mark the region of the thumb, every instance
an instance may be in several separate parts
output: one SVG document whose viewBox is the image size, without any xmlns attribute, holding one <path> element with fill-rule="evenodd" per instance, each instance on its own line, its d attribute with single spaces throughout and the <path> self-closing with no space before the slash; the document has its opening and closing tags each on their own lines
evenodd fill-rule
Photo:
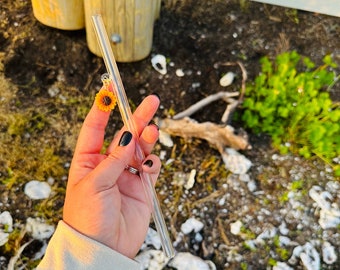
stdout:
<svg viewBox="0 0 340 270">
<path fill-rule="evenodd" d="M 124 170 L 127 165 L 134 159 L 135 151 L 135 142 L 132 135 L 129 131 L 125 131 L 122 135 L 117 146 L 113 150 L 108 156 L 108 157 L 101 162 L 92 173 L 95 174 L 93 178 L 95 182 L 94 184 L 96 191 L 101 191 L 110 188 L 115 185 L 117 180 Z"/>
</svg>

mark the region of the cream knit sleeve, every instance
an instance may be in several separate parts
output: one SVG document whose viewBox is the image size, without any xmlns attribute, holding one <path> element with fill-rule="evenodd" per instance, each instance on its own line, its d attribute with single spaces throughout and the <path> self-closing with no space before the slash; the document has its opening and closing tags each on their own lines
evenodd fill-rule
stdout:
<svg viewBox="0 0 340 270">
<path fill-rule="evenodd" d="M 104 245 L 81 234 L 62 221 L 59 221 L 57 228 L 49 243 L 44 257 L 37 268 L 38 270 L 49 269 L 56 269 L 60 270 L 69 269 L 94 269 L 98 270 L 103 269 L 114 269 L 135 270 L 140 269 L 137 262 L 128 258 Z"/>
</svg>

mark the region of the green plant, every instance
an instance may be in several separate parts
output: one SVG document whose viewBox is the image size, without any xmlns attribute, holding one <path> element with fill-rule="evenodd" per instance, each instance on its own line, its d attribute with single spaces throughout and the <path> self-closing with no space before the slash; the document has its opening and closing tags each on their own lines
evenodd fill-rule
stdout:
<svg viewBox="0 0 340 270">
<path fill-rule="evenodd" d="M 297 9 L 286 8 L 285 11 L 285 15 L 292 21 L 296 24 L 299 24 L 298 11 Z"/>
<path fill-rule="evenodd" d="M 335 165 L 332 160 L 340 155 L 340 108 L 339 103 L 333 102 L 326 90 L 333 86 L 338 78 L 335 74 L 327 69 L 337 67 L 328 54 L 323 60 L 324 64 L 316 68 L 314 63 L 307 57 L 301 57 L 296 51 L 279 54 L 273 64 L 267 57 L 261 58 L 262 71 L 256 78 L 254 83 L 247 86 L 243 107 L 244 111 L 242 117 L 246 127 L 251 128 L 255 133 L 264 132 L 271 136 L 273 145 L 280 150 L 283 154 L 289 151 L 299 154 L 306 158 L 316 156 L 331 164 L 336 174 L 340 175 L 340 164 Z"/>
<path fill-rule="evenodd" d="M 277 261 L 273 258 L 269 258 L 268 261 L 268 265 L 271 266 L 276 266 L 277 265 Z"/>
<path fill-rule="evenodd" d="M 241 262 L 241 264 L 240 265 L 242 270 L 247 270 L 248 268 L 248 264 L 245 262 Z"/>
<path fill-rule="evenodd" d="M 288 260 L 291 254 L 290 254 L 289 250 L 288 250 L 281 246 L 280 242 L 280 238 L 277 234 L 273 239 L 273 243 L 275 247 L 275 250 L 278 256 L 283 260 Z"/>
</svg>

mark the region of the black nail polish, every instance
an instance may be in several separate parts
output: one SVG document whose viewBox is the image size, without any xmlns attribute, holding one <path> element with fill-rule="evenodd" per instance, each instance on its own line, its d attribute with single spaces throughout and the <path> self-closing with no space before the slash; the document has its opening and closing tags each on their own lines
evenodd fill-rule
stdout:
<svg viewBox="0 0 340 270">
<path fill-rule="evenodd" d="M 156 126 L 157 130 L 159 130 L 159 126 L 154 122 L 156 121 L 151 120 L 148 125 L 148 126 L 152 125 Z"/>
<path fill-rule="evenodd" d="M 153 165 L 153 161 L 151 160 L 147 160 L 144 162 L 144 166 L 145 165 L 151 168 Z"/>
<path fill-rule="evenodd" d="M 122 135 L 119 142 L 119 146 L 125 146 L 129 144 L 132 138 L 132 133 L 128 132 L 130 131 L 125 131 Z"/>
<path fill-rule="evenodd" d="M 158 93 L 152 92 L 154 93 L 150 94 L 155 96 L 160 100 L 161 100 L 160 95 Z"/>
</svg>

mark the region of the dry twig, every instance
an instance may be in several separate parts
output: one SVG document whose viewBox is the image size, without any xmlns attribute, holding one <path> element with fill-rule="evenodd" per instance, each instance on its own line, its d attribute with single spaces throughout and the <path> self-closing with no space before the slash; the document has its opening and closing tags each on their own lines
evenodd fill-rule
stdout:
<svg viewBox="0 0 340 270">
<path fill-rule="evenodd" d="M 182 137 L 185 139 L 189 139 L 194 137 L 202 139 L 208 141 L 210 145 L 216 148 L 220 153 L 224 152 L 225 147 L 231 147 L 237 150 L 242 149 L 242 150 L 250 148 L 247 138 L 234 134 L 234 130 L 231 126 L 218 125 L 214 123 L 210 122 L 199 123 L 187 117 L 186 118 L 177 120 L 169 119 L 164 119 L 158 120 L 158 124 L 161 130 L 169 134 Z"/>
<path fill-rule="evenodd" d="M 220 99 L 227 100 L 225 101 L 229 102 L 234 100 L 229 98 L 234 97 L 235 97 L 239 95 L 239 93 L 235 92 L 234 93 L 226 92 L 219 92 L 217 93 L 209 96 L 205 98 L 194 104 L 187 109 L 173 116 L 174 121 L 175 120 L 190 116 L 199 110 L 213 102 Z"/>
</svg>

